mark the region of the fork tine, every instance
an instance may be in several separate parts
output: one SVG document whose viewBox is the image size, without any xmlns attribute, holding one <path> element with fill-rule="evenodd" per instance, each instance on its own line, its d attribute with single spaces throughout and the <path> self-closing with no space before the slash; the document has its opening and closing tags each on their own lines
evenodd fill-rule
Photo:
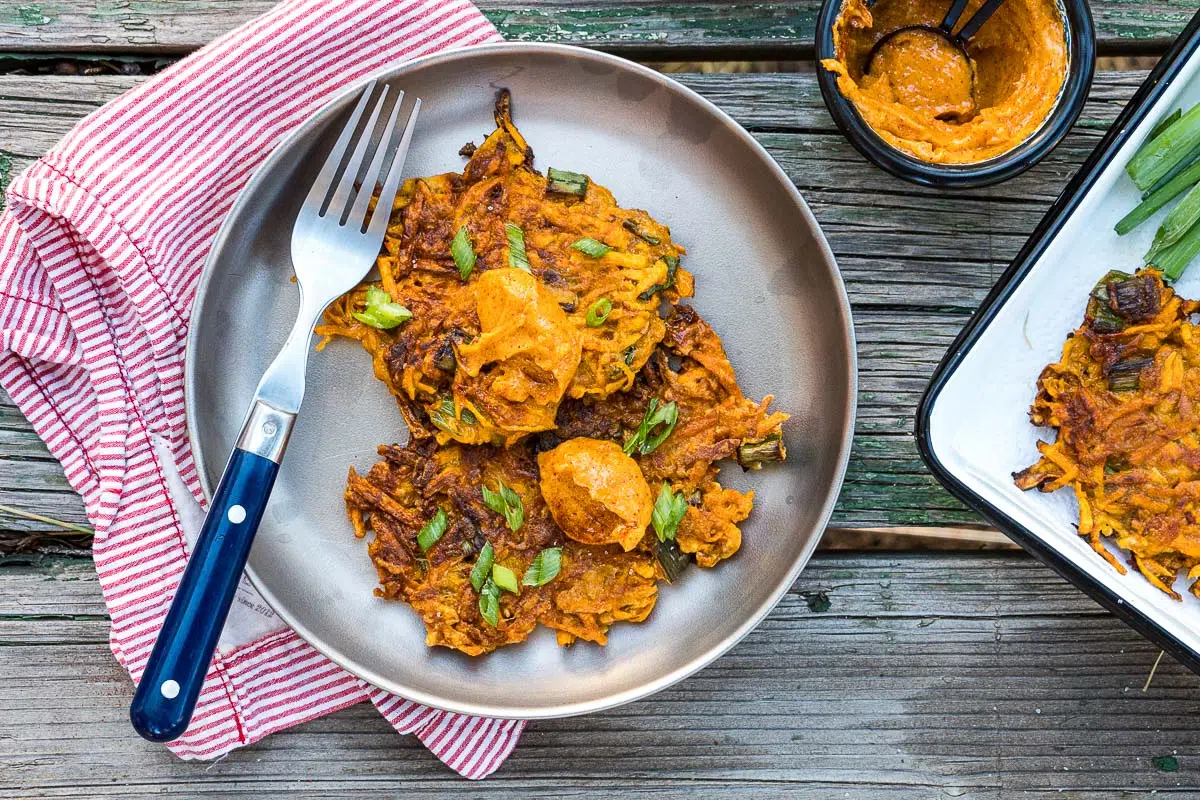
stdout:
<svg viewBox="0 0 1200 800">
<path fill-rule="evenodd" d="M 379 199 L 370 221 L 368 229 L 370 235 L 377 238 L 383 237 L 400 183 L 400 177 L 406 158 L 421 106 L 421 99 L 416 98 L 400 141 L 396 148 L 386 180 L 379 194 Z"/>
<path fill-rule="evenodd" d="M 366 229 L 366 212 L 376 185 L 380 179 L 384 161 L 388 150 L 391 146 L 397 118 L 404 99 L 404 92 L 400 90 L 396 99 L 388 121 L 381 135 L 372 160 L 362 180 L 361 187 L 355 199 L 354 204 L 347 218 L 347 225 L 353 224 L 360 229 Z"/>
<path fill-rule="evenodd" d="M 338 168 L 348 149 L 364 109 L 375 88 L 375 81 L 371 81 L 365 88 L 355 108 L 326 159 L 319 174 L 315 180 L 305 201 L 305 207 L 315 206 L 319 211 L 325 208 L 324 202 L 328 195 Z"/>
<path fill-rule="evenodd" d="M 332 214 L 334 219 L 341 220 L 348 206 L 354 189 L 354 185 L 372 139 L 380 113 L 387 97 L 389 87 L 384 85 L 382 91 L 360 136 L 327 208 L 326 215 Z M 364 181 L 363 189 L 367 189 Z"/>
</svg>

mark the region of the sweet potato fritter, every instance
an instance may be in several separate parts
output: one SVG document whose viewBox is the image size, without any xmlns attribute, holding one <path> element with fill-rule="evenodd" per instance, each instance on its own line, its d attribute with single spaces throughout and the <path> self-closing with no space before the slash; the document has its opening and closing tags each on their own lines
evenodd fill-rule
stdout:
<svg viewBox="0 0 1200 800">
<path fill-rule="evenodd" d="M 1123 574 L 1126 570 L 1107 549 L 1101 537 L 1110 537 L 1129 555 L 1134 566 L 1156 587 L 1178 600 L 1172 585 L 1184 570 L 1192 593 L 1200 596 L 1197 581 L 1200 576 L 1200 331 L 1189 318 L 1200 310 L 1200 303 L 1183 299 L 1163 283 L 1160 272 L 1149 267 L 1133 276 L 1111 271 L 1093 290 L 1083 325 L 1066 339 L 1061 360 L 1044 368 L 1029 418 L 1035 425 L 1054 427 L 1058 434 L 1054 443 L 1039 442 L 1040 461 L 1013 477 L 1020 488 L 1051 492 L 1070 485 L 1079 503 L 1079 534 L 1088 538 L 1093 548 Z"/>
<path fill-rule="evenodd" d="M 717 461 L 736 457 L 748 469 L 786 457 L 780 428 L 787 417 L 743 396 L 718 335 L 681 299 L 692 294 L 692 276 L 678 264 L 684 249 L 672 243 L 669 230 L 641 211 L 621 209 L 607 190 L 585 179 L 564 194 L 533 169 L 531 151 L 511 121 L 508 94 L 502 91 L 496 110 L 497 129 L 472 154 L 463 172 L 407 181 L 399 195 L 378 266 L 380 287 L 413 318 L 384 331 L 361 320 L 368 283 L 331 305 L 319 334 L 356 338 L 373 357 L 375 375 L 389 386 L 410 429 L 409 443 L 379 447 L 380 460 L 363 476 L 351 469 L 344 494 L 357 535 L 375 534 L 367 549 L 379 572 L 379 596 L 409 603 L 427 624 L 427 642 L 476 655 L 525 639 L 539 623 L 555 630 L 561 645 L 581 639 L 604 645 L 613 622 L 645 620 L 657 600 L 657 586 L 692 560 L 707 568 L 736 553 L 742 540 L 738 524 L 752 512 L 753 496 L 719 486 Z M 665 437 L 644 448 L 633 446 L 652 407 L 670 411 Z M 472 270 L 459 270 L 450 243 L 464 228 L 476 254 Z M 588 310 L 602 297 L 612 304 L 606 318 L 588 321 Z M 539 561 L 553 554 L 558 572 L 538 581 Z M 528 270 L 514 254 L 513 226 L 523 238 Z M 656 527 L 668 516 L 671 535 L 660 536 Z M 584 237 L 610 249 L 578 248 Z"/>
<path fill-rule="evenodd" d="M 678 265 L 683 249 L 671 242 L 670 232 L 643 211 L 619 208 L 609 190 L 590 182 L 583 198 L 547 191 L 547 179 L 532 169 L 532 152 L 511 120 L 508 93 L 502 93 L 495 112 L 497 128 L 472 155 L 463 172 L 408 180 L 400 189 L 378 264 L 382 289 L 413 313 L 413 318 L 395 330 L 378 330 L 352 316 L 364 306 L 367 283 L 331 305 L 317 333 L 358 338 L 375 357 L 374 372 L 397 395 L 410 425 L 428 415 L 441 442 L 510 444 L 532 431 L 550 430 L 561 397 L 605 396 L 628 388 L 665 332 L 658 306 L 692 295 L 692 275 Z M 509 226 L 517 226 L 536 286 L 517 286 L 514 276 L 486 287 L 479 284 L 490 271 L 514 267 Z M 465 226 L 476 256 L 472 275 L 464 282 L 451 254 L 450 241 Z M 588 308 L 603 297 L 613 305 L 604 326 L 586 325 Z M 598 259 L 572 246 L 586 237 L 613 248 Z M 539 307 L 521 313 L 527 299 Z M 566 387 L 558 386 L 562 374 L 571 376 Z"/>
</svg>

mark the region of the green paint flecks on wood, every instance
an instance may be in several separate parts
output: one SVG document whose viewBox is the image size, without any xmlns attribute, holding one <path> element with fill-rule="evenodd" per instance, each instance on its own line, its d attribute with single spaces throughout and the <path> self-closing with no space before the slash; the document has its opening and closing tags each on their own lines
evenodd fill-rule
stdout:
<svg viewBox="0 0 1200 800">
<path fill-rule="evenodd" d="M 809 36 L 815 21 L 815 7 L 800 8 L 787 3 L 769 3 L 750 6 L 731 10 L 740 20 L 736 32 L 731 35 L 730 17 L 731 9 L 722 6 L 684 5 L 656 5 L 650 8 L 616 5 L 595 8 L 547 7 L 490 8 L 484 4 L 481 10 L 509 41 L 569 41 L 575 44 L 603 44 L 607 46 L 625 44 L 648 45 L 682 43 L 692 44 L 727 41 L 731 39 L 746 40 L 754 44 L 791 43 Z"/>
<path fill-rule="evenodd" d="M 15 10 L 18 22 L 23 25 L 30 26 L 36 26 L 45 25 L 53 21 L 53 17 L 47 15 L 39 4 L 29 4 L 27 5 L 18 5 Z"/>
<path fill-rule="evenodd" d="M 1175 756 L 1169 755 L 1152 758 L 1152 762 L 1156 769 L 1165 772 L 1175 772 L 1179 770 L 1179 765 L 1178 760 Z"/>
<path fill-rule="evenodd" d="M 814 613 L 823 613 L 828 611 L 831 606 L 831 602 L 828 593 L 824 591 L 805 591 L 800 593 L 804 599 L 810 611 Z"/>
</svg>

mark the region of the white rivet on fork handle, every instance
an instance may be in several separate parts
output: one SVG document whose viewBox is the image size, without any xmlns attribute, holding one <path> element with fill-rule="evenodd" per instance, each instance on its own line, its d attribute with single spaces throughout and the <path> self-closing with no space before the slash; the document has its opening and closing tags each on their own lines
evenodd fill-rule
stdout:
<svg viewBox="0 0 1200 800">
<path fill-rule="evenodd" d="M 160 687 L 160 692 L 164 698 L 173 699 L 177 697 L 180 691 L 180 686 L 178 682 L 172 679 L 163 682 Z"/>
</svg>

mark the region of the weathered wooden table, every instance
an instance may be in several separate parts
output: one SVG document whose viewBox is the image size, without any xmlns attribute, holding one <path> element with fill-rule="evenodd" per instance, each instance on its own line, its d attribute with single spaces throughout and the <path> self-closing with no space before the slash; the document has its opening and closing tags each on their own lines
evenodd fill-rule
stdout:
<svg viewBox="0 0 1200 800">
<path fill-rule="evenodd" d="M 1041 565 L 1019 552 L 827 550 L 817 556 L 770 619 L 731 653 L 690 679 L 648 700 L 589 717 L 533 723 L 507 765 L 484 785 L 467 785 L 410 739 L 396 736 L 372 708 L 360 706 L 279 734 L 214 764 L 183 762 L 135 736 L 125 717 L 132 687 L 107 648 L 108 623 L 83 536 L 0 513 L 0 796 L 270 796 L 287 790 L 306 796 L 438 795 L 471 791 L 525 796 L 596 792 L 773 796 L 800 790 L 812 796 L 901 797 L 1200 793 L 1200 680 L 1166 656 L 1143 692 L 1159 651 Z M 1076 129 L 1039 168 L 990 190 L 950 193 L 915 188 L 886 176 L 859 157 L 831 125 L 811 73 L 681 75 L 677 77 L 730 112 L 772 152 L 811 204 L 837 255 L 853 303 L 859 346 L 861 392 L 857 442 L 830 539 L 856 541 L 846 530 L 899 526 L 945 537 L 982 522 L 940 488 L 920 463 L 911 435 L 915 405 L 937 360 L 1143 76 L 1140 72 L 1099 71 L 1089 105 Z M 0 187 L 93 108 L 146 78 L 140 76 L 270 7 L 270 0 L 0 0 Z M 572 42 L 647 60 L 810 59 L 816 0 L 677 4 L 627 0 L 484 2 L 480 6 L 510 39 Z M 0 396 L 0 503 L 85 525 L 81 503 L 18 410 Z M 1200 0 L 1098 0 L 1093 3 L 1104 55 L 1159 54 L 1200 4 Z"/>
</svg>

